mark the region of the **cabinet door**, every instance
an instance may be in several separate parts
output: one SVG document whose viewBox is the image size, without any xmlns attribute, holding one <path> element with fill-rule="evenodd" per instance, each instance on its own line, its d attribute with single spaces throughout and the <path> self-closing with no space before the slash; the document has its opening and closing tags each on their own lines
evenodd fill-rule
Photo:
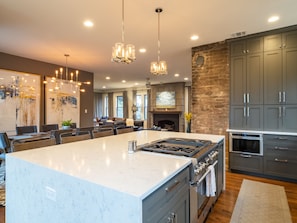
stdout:
<svg viewBox="0 0 297 223">
<path fill-rule="evenodd" d="M 287 105 L 282 107 L 282 113 L 283 129 L 284 131 L 293 132 L 297 132 L 297 105 Z"/>
<path fill-rule="evenodd" d="M 244 129 L 246 126 L 246 117 L 245 119 L 246 110 L 245 106 L 231 106 L 230 117 L 230 127 L 233 129 Z"/>
<path fill-rule="evenodd" d="M 231 104 L 234 105 L 243 105 L 244 103 L 244 95 L 246 92 L 246 58 L 245 56 L 241 56 L 239 57 L 232 57 L 231 60 Z"/>
<path fill-rule="evenodd" d="M 275 51 L 265 52 L 264 57 L 264 104 L 277 104 L 281 103 L 281 99 L 282 87 L 282 54 L 281 50 L 279 50 Z"/>
<path fill-rule="evenodd" d="M 147 216 L 143 221 L 143 222 L 148 223 L 154 223 L 181 222 L 189 222 L 189 202 L 190 204 L 189 198 L 189 194 L 188 187 L 185 187 L 177 193 L 165 206 L 161 206 L 160 208 L 155 210 L 153 213 L 147 214 Z"/>
<path fill-rule="evenodd" d="M 282 106 L 278 105 L 265 105 L 264 108 L 264 129 L 267 130 L 281 130 L 282 126 Z"/>
<path fill-rule="evenodd" d="M 246 42 L 246 53 L 249 54 L 259 53 L 263 53 L 263 37 L 258 37 L 260 38 L 255 38 L 247 39 Z"/>
<path fill-rule="evenodd" d="M 246 120 L 247 118 L 246 125 L 246 129 L 255 130 L 262 130 L 263 128 L 263 107 L 261 106 L 252 106 L 250 105 L 246 107 Z"/>
<path fill-rule="evenodd" d="M 282 48 L 282 35 L 280 34 L 274 34 L 276 35 L 271 35 L 264 37 L 264 51 L 267 51 L 278 50 Z"/>
<path fill-rule="evenodd" d="M 288 48 L 286 49 L 292 48 L 296 48 L 297 46 L 297 30 L 295 31 L 287 32 L 282 35 L 283 48 Z"/>
<path fill-rule="evenodd" d="M 297 47 L 295 48 L 287 48 L 283 50 L 283 95 L 283 101 L 287 104 L 297 104 Z"/>
<path fill-rule="evenodd" d="M 247 103 L 255 105 L 256 104 L 263 104 L 263 55 L 262 53 L 260 54 L 248 54 L 247 57 L 247 65 L 246 83 L 247 87 L 246 94 L 247 94 L 246 99 Z"/>
<path fill-rule="evenodd" d="M 237 41 L 232 43 L 231 44 L 230 50 L 231 52 L 231 56 L 240 56 L 245 54 L 246 52 L 246 41 Z"/>
</svg>

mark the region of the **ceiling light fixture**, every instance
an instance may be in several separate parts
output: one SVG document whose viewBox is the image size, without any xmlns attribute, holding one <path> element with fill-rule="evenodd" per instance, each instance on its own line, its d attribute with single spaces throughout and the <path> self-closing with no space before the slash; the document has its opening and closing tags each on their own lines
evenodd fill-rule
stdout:
<svg viewBox="0 0 297 223">
<path fill-rule="evenodd" d="M 72 71 L 69 76 L 68 69 L 68 57 L 71 55 L 67 54 L 64 54 L 64 55 L 66 59 L 65 72 L 64 74 L 64 70 L 62 67 L 58 70 L 55 71 L 55 77 L 52 77 L 51 79 L 51 83 L 54 83 L 54 89 L 51 89 L 50 87 L 50 91 L 57 91 L 62 89 L 63 85 L 67 84 L 71 84 L 71 88 L 74 93 L 77 91 L 85 92 L 85 89 L 82 89 L 81 86 L 83 84 L 91 84 L 91 82 L 90 81 L 82 82 L 79 81 L 79 71 L 77 70 L 75 71 L 75 75 Z"/>
<path fill-rule="evenodd" d="M 165 75 L 168 73 L 167 70 L 167 66 L 166 61 L 160 61 L 160 14 L 163 10 L 162 8 L 158 8 L 154 11 L 157 13 L 158 13 L 158 61 L 156 62 L 151 62 L 150 72 L 154 75 L 158 76 Z"/>
<path fill-rule="evenodd" d="M 124 0 L 122 0 L 122 42 L 118 43 L 116 43 L 114 47 L 112 49 L 112 57 L 111 61 L 113 62 L 130 64 L 130 63 L 135 61 L 136 60 L 135 53 L 135 46 L 131 44 L 129 44 L 125 45 L 124 40 Z"/>
<path fill-rule="evenodd" d="M 279 17 L 277 16 L 273 16 L 269 18 L 268 21 L 270 23 L 271 23 L 275 22 L 279 20 Z"/>
</svg>

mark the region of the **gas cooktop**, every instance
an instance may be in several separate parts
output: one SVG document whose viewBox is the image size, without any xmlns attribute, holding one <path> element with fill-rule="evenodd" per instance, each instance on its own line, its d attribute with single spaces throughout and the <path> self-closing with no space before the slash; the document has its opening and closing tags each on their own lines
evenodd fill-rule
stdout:
<svg viewBox="0 0 297 223">
<path fill-rule="evenodd" d="M 211 144 L 211 141 L 205 140 L 186 139 L 184 138 L 169 138 L 161 140 L 160 140 L 147 144 L 144 145 L 137 149 L 139 149 L 145 151 L 155 152 L 183 156 L 192 157 L 202 149 Z"/>
</svg>

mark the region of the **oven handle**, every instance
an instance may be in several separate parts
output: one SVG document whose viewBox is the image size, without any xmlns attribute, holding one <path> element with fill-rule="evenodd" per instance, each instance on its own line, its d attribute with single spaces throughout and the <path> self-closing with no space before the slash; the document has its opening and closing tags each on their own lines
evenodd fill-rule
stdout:
<svg viewBox="0 0 297 223">
<path fill-rule="evenodd" d="M 208 169 L 198 181 L 197 184 L 198 185 L 204 180 L 209 173 L 210 171 L 210 169 Z M 217 166 L 218 161 L 216 160 L 211 166 L 215 167 L 216 164 Z"/>
</svg>

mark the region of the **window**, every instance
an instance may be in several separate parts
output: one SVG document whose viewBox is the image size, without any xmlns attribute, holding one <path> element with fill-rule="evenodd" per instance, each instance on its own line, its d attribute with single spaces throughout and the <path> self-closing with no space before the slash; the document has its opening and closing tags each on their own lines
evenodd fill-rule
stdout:
<svg viewBox="0 0 297 223">
<path fill-rule="evenodd" d="M 120 118 L 123 118 L 123 96 L 117 96 L 116 99 L 117 99 L 116 102 L 116 116 Z"/>
<path fill-rule="evenodd" d="M 136 97 L 136 104 L 137 110 L 135 114 L 135 119 L 138 120 L 144 120 L 142 119 L 146 120 L 147 118 L 147 95 L 145 94 L 137 94 Z"/>
<path fill-rule="evenodd" d="M 106 118 L 109 114 L 108 105 L 108 95 L 105 95 L 104 100 L 104 115 Z"/>
</svg>

